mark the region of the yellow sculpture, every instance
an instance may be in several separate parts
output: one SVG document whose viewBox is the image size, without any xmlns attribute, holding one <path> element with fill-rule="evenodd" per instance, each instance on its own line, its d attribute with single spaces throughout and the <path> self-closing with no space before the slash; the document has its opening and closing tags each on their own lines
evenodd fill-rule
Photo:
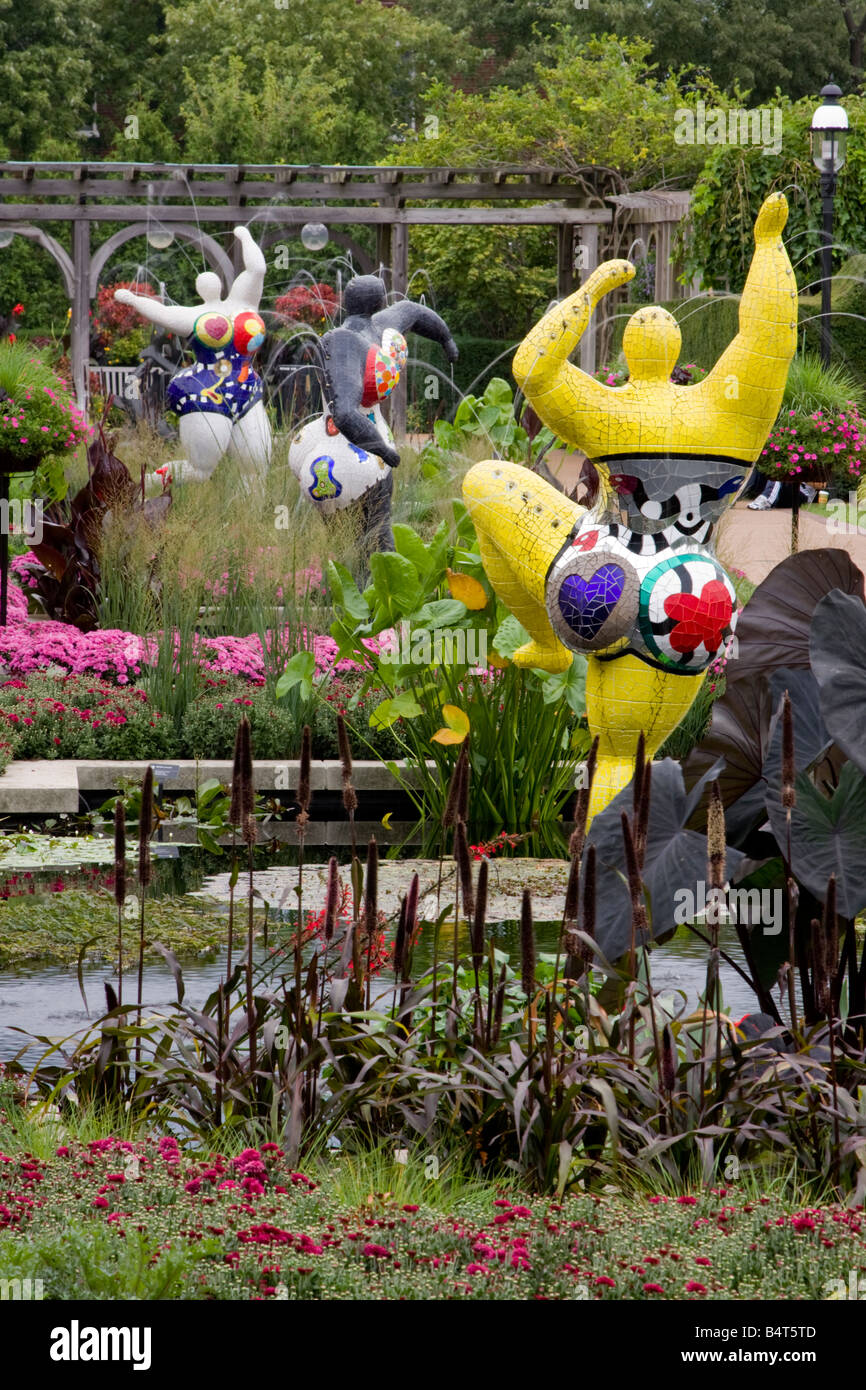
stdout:
<svg viewBox="0 0 866 1390">
<path fill-rule="evenodd" d="M 516 664 L 552 672 L 566 670 L 575 650 L 588 655 L 587 712 L 590 731 L 599 737 L 599 758 L 589 811 L 594 816 L 630 781 L 640 731 L 650 757 L 682 719 L 695 698 L 708 664 L 727 645 L 737 617 L 734 587 L 712 552 L 712 528 L 741 490 L 777 416 L 797 339 L 796 281 L 781 238 L 788 211 L 785 196 L 776 193 L 764 201 L 755 225 L 755 251 L 741 300 L 738 333 L 706 379 L 685 387 L 669 381 L 682 344 L 676 319 L 660 307 L 644 307 L 629 318 L 622 343 L 630 377 L 624 387 L 607 387 L 568 362 L 602 296 L 631 280 L 636 270 L 627 260 L 603 263 L 575 294 L 549 311 L 522 343 L 513 362 L 514 375 L 539 417 L 561 438 L 584 451 L 600 473 L 600 499 L 591 511 L 574 503 L 525 467 L 501 461 L 480 462 L 465 475 L 463 494 L 475 524 L 485 570 L 498 594 L 532 638 L 513 655 Z"/>
</svg>

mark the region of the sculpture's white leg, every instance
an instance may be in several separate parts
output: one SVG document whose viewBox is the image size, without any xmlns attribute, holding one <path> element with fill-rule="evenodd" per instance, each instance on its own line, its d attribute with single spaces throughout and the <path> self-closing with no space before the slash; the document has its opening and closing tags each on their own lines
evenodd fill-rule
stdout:
<svg viewBox="0 0 866 1390">
<path fill-rule="evenodd" d="M 204 481 L 208 480 L 228 448 L 232 437 L 232 421 L 228 417 L 206 412 L 192 412 L 181 417 L 179 427 L 180 438 L 186 458 L 183 468 L 174 473 L 174 481 Z"/>
<path fill-rule="evenodd" d="M 262 481 L 266 475 L 271 456 L 272 446 L 271 429 L 263 401 L 259 401 L 232 427 L 230 445 L 230 452 L 237 461 L 242 476 L 247 481 L 254 477 Z"/>
</svg>

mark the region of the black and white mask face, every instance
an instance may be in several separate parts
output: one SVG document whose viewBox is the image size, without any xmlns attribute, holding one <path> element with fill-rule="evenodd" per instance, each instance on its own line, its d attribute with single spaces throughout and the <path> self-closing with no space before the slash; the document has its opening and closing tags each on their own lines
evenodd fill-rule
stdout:
<svg viewBox="0 0 866 1390">
<path fill-rule="evenodd" d="M 680 536 L 700 541 L 708 538 L 711 528 L 732 503 L 743 481 L 743 475 L 726 478 L 718 485 L 670 477 L 670 490 L 659 487 L 657 480 L 648 488 L 639 476 L 619 474 L 611 479 L 618 495 L 618 509 L 621 522 L 632 531 L 644 535 L 663 535 L 673 542 Z"/>
</svg>

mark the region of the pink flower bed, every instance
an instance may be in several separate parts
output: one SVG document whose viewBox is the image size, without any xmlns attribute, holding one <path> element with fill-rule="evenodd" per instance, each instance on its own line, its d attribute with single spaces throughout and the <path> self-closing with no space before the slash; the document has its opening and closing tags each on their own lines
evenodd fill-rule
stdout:
<svg viewBox="0 0 866 1390">
<path fill-rule="evenodd" d="M 23 675 L 43 671 L 53 663 L 74 674 L 93 674 L 123 686 L 141 677 L 147 667 L 156 664 L 157 646 L 155 640 L 118 630 L 97 630 L 85 634 L 71 624 L 28 617 L 25 592 L 10 576 L 7 626 L 0 629 L 0 660 L 10 674 Z M 242 638 L 231 636 L 198 636 L 195 650 L 204 671 L 237 676 L 257 685 L 264 683 L 264 666 L 260 640 L 255 634 Z M 336 661 L 337 643 L 328 635 L 315 635 L 312 642 L 317 674 L 358 670 L 357 664 L 349 659 Z M 36 559 L 30 554 L 13 558 L 10 571 L 26 588 L 28 565 Z M 373 652 L 379 650 L 379 643 L 372 639 L 368 644 Z"/>
</svg>

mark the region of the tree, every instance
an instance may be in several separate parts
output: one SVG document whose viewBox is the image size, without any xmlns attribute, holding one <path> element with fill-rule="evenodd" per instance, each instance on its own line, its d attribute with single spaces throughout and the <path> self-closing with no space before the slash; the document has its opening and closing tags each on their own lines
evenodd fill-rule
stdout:
<svg viewBox="0 0 866 1390">
<path fill-rule="evenodd" d="M 858 19 L 849 0 L 838 0 L 849 39 L 849 60 L 852 71 L 858 82 L 862 82 L 864 61 L 864 40 L 866 40 L 866 9 Z"/>
<path fill-rule="evenodd" d="M 701 170 L 707 152 L 700 146 L 677 143 L 676 110 L 694 105 L 699 97 L 711 104 L 724 98 L 708 79 L 697 79 L 685 95 L 675 74 L 658 78 L 651 63 L 651 44 L 641 39 L 626 41 L 611 36 L 581 40 L 572 35 L 564 38 L 554 64 L 538 68 L 532 81 L 519 90 L 500 86 L 485 94 L 464 92 L 439 79 L 424 94 L 429 116 L 421 129 L 404 129 L 402 142 L 388 152 L 386 162 L 414 164 L 525 164 L 548 167 L 572 174 L 588 166 L 611 166 L 632 188 L 651 187 L 660 180 L 678 179 L 687 185 Z"/>
<path fill-rule="evenodd" d="M 739 292 L 745 279 L 753 248 L 753 223 L 763 199 L 776 188 L 785 190 L 791 207 L 785 234 L 800 287 L 820 275 L 821 211 L 819 176 L 810 156 L 809 129 L 815 101 L 807 99 L 783 105 L 782 158 L 763 152 L 759 146 L 718 146 L 710 151 L 704 168 L 695 185 L 685 249 L 686 276 L 700 278 L 706 286 Z M 836 270 L 851 253 L 862 249 L 862 230 L 866 217 L 866 148 L 860 135 L 866 127 L 866 98 L 854 96 L 845 101 L 853 133 L 846 166 L 839 180 L 835 204 L 834 263 Z"/>
<path fill-rule="evenodd" d="M 832 71 L 842 83 L 851 81 L 845 55 L 845 35 L 837 0 L 604 0 L 578 15 L 578 23 L 585 23 L 591 13 L 594 28 L 606 23 L 622 34 L 638 33 L 653 41 L 653 56 L 663 70 L 677 70 L 685 61 L 710 74 L 716 84 L 727 92 L 748 91 L 751 104 L 758 105 L 772 101 L 777 88 L 793 99 L 820 91 Z"/>
<path fill-rule="evenodd" d="M 86 120 L 93 97 L 93 70 L 92 55 L 97 33 L 92 0 L 80 0 L 72 6 L 65 0 L 0 0 L 0 153 L 9 159 L 36 159 L 46 141 L 69 141 Z"/>
<path fill-rule="evenodd" d="M 863 3 L 852 4 L 850 0 L 592 0 L 582 9 L 571 0 L 450 0 L 449 19 L 476 49 L 475 78 L 484 88 L 498 85 L 521 86 L 531 78 L 536 63 L 550 63 L 563 36 L 571 34 L 583 39 L 611 32 L 628 39 L 643 38 L 652 44 L 651 58 L 663 72 L 676 72 L 689 63 L 730 94 L 740 87 L 756 105 L 772 100 L 777 87 L 793 98 L 817 93 L 832 72 L 843 85 L 861 80 L 866 17 L 858 19 Z M 414 13 L 435 14 L 441 0 L 404 0 Z M 492 55 L 492 61 L 479 68 L 482 48 Z"/>
<path fill-rule="evenodd" d="M 416 16 L 401 8 L 385 9 L 378 0 L 298 0 L 270 5 L 266 14 L 252 14 L 248 0 L 186 0 L 165 5 L 164 49 L 161 55 L 158 114 L 187 157 L 203 162 L 376 162 L 398 124 L 421 119 L 421 95 L 435 77 L 460 69 L 462 59 L 451 29 L 437 20 Z"/>
<path fill-rule="evenodd" d="M 589 189 L 620 192 L 623 187 L 645 188 L 667 179 L 689 185 L 700 173 L 707 151 L 702 146 L 677 144 L 675 112 L 703 97 L 710 103 L 723 100 L 711 83 L 700 80 L 690 95 L 684 97 L 674 76 L 658 79 L 652 70 L 647 40 L 622 41 L 609 37 L 581 42 L 573 35 L 566 38 L 554 63 L 537 71 L 532 81 L 521 89 L 499 87 L 486 94 L 465 92 L 438 80 L 425 95 L 429 116 L 422 130 L 408 130 L 386 157 L 390 163 L 450 165 L 522 164 L 549 167 L 584 178 Z M 521 337 L 556 292 L 556 240 L 550 228 L 412 228 L 410 240 L 411 268 L 426 272 L 437 293 L 440 310 L 458 331 L 483 332 L 511 340 Z"/>
</svg>

